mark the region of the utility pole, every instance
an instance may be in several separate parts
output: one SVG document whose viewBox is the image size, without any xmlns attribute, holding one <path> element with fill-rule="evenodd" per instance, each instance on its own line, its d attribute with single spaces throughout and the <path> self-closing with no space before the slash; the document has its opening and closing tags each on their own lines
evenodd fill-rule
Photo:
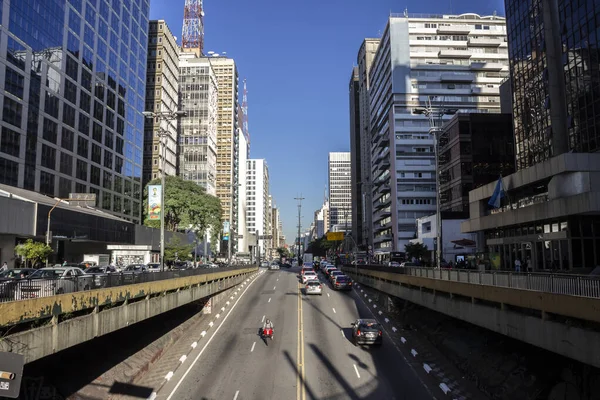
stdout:
<svg viewBox="0 0 600 400">
<path fill-rule="evenodd" d="M 301 234 L 301 215 L 302 201 L 306 198 L 304 198 L 301 193 L 300 196 L 293 198 L 298 201 L 298 237 L 298 260 L 300 264 L 301 248 L 300 236 Z"/>
</svg>

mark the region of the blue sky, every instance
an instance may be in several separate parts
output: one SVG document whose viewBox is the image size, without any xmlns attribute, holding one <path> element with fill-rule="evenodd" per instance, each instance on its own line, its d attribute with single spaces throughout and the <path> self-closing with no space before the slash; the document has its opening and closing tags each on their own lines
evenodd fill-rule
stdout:
<svg viewBox="0 0 600 400">
<path fill-rule="evenodd" d="M 472 12 L 487 16 L 496 10 L 499 15 L 504 15 L 504 0 L 407 0 L 403 2 L 387 0 L 306 0 L 298 2 L 283 0 L 205 0 L 205 51 L 224 52 L 236 60 L 241 81 L 246 77 L 248 89 L 249 127 L 251 138 L 250 158 L 265 158 L 269 166 L 271 194 L 280 210 L 287 242 L 292 244 L 297 231 L 297 204 L 294 198 L 301 193 L 304 198 L 302 212 L 302 227 L 309 227 L 315 211 L 322 204 L 324 189 L 327 183 L 327 152 L 350 150 L 348 85 L 352 68 L 355 64 L 358 49 L 364 37 L 376 37 L 383 31 L 390 11 L 400 13 L 406 8 L 409 13 L 457 13 Z M 165 19 L 180 43 L 184 0 L 151 0 L 150 19 Z"/>
</svg>

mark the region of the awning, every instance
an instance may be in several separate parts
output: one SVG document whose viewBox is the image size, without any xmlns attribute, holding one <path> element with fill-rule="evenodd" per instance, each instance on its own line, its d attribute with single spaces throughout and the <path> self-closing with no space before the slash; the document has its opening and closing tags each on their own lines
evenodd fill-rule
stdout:
<svg viewBox="0 0 600 400">
<path fill-rule="evenodd" d="M 461 239 L 452 241 L 451 242 L 459 246 L 464 247 L 474 247 L 476 246 L 476 242 L 472 240 L 468 239 Z"/>
</svg>

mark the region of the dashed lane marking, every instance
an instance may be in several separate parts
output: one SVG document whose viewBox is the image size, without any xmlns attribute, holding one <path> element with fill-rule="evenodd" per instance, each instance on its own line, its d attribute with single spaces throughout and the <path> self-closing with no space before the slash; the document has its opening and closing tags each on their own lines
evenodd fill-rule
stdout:
<svg viewBox="0 0 600 400">
<path fill-rule="evenodd" d="M 237 390 L 234 396 L 233 400 L 237 400 L 239 394 L 239 390 Z"/>
<path fill-rule="evenodd" d="M 411 355 L 412 353 L 413 357 L 416 357 L 418 354 L 416 350 L 415 349 L 411 349 Z"/>
<path fill-rule="evenodd" d="M 187 358 L 187 355 L 182 355 L 179 360 L 182 364 Z"/>
<path fill-rule="evenodd" d="M 256 344 L 256 342 L 254 342 L 251 349 L 251 352 L 253 352 Z"/>
<path fill-rule="evenodd" d="M 271 298 L 269 298 L 268 303 L 272 302 L 271 301 Z"/>
<path fill-rule="evenodd" d="M 173 372 L 171 371 L 169 371 L 167 375 L 166 374 L 165 378 L 168 382 L 173 376 Z"/>
<path fill-rule="evenodd" d="M 400 337 L 402 338 L 400 339 L 403 344 L 407 343 L 406 342 L 406 339 L 404 337 Z"/>
<path fill-rule="evenodd" d="M 358 378 L 360 379 L 360 375 L 357 367 L 355 363 L 354 365 L 354 369 Z"/>
<path fill-rule="evenodd" d="M 335 308 L 332 308 L 334 314 L 335 312 L 336 314 L 336 312 Z"/>
</svg>

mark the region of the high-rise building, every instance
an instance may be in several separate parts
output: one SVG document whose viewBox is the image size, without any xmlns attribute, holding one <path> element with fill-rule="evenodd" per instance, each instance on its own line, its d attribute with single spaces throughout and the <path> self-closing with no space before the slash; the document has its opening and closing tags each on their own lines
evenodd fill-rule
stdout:
<svg viewBox="0 0 600 400">
<path fill-rule="evenodd" d="M 462 113 L 485 112 L 500 112 L 499 86 L 508 72 L 508 55 L 504 17 L 463 14 L 412 18 L 406 15 L 394 15 L 390 16 L 375 56 L 369 75 L 372 182 L 374 252 L 383 256 L 391 251 L 403 251 L 404 247 L 415 234 L 415 219 L 435 213 L 436 208 L 436 178 L 434 144 L 427 118 L 415 112 L 417 107 L 423 107 L 432 99 L 434 104 Z"/>
<path fill-rule="evenodd" d="M 326 234 L 329 229 L 329 203 L 326 199 L 321 207 L 321 208 L 315 211 L 314 223 L 315 227 L 315 232 L 316 238 L 321 238 Z"/>
<path fill-rule="evenodd" d="M 247 205 L 247 228 L 250 233 L 257 233 L 261 236 L 267 234 L 268 225 L 267 221 L 269 202 L 269 170 L 265 159 L 248 159 L 246 163 L 247 167 L 246 181 L 247 193 L 246 191 Z M 259 239 L 258 243 L 260 251 L 261 257 L 265 257 L 266 244 L 264 239 Z"/>
<path fill-rule="evenodd" d="M 172 113 L 178 110 L 179 105 L 178 92 L 179 88 L 178 47 L 174 36 L 164 20 L 153 20 L 149 22 L 148 53 L 146 84 L 146 102 L 145 111 L 154 112 L 165 112 Z M 159 118 L 145 118 L 144 141 L 143 188 L 151 180 L 159 177 L 162 170 L 167 175 L 176 176 L 177 168 L 177 136 L 178 120 L 163 121 Z"/>
<path fill-rule="evenodd" d="M 193 181 L 204 188 L 208 194 L 216 195 L 217 191 L 216 179 L 217 169 L 217 79 L 210 62 L 211 60 L 205 57 L 198 57 L 192 53 L 183 52 L 179 54 L 180 110 L 185 111 L 187 116 L 181 118 L 179 122 L 178 161 L 178 174 L 185 180 Z"/>
<path fill-rule="evenodd" d="M 238 209 L 238 229 L 237 252 L 248 253 L 250 241 L 247 223 L 247 194 L 248 188 L 246 182 L 242 180 L 241 184 L 239 187 L 239 193 L 237 205 Z M 238 129 L 237 132 L 239 144 L 239 177 L 247 177 L 247 162 L 249 155 L 249 143 L 246 135 L 243 134 L 242 129 Z"/>
<path fill-rule="evenodd" d="M 351 176 L 351 165 L 350 152 L 330 152 L 328 158 L 329 215 L 330 221 L 328 228 L 329 231 L 343 231 L 348 232 L 351 230 L 352 222 L 351 192 L 352 177 Z"/>
<path fill-rule="evenodd" d="M 365 247 L 373 244 L 372 214 L 373 206 L 372 201 L 371 142 L 369 125 L 370 123 L 369 74 L 380 40 L 379 38 L 366 38 L 360 47 L 357 58 L 358 72 L 357 82 L 353 82 L 353 87 L 350 94 L 351 98 L 351 119 L 351 134 L 354 138 L 351 143 L 353 183 L 352 190 L 353 218 L 353 234 L 356 244 Z"/>
<path fill-rule="evenodd" d="M 239 189 L 239 146 L 237 130 L 241 121 L 238 121 L 238 73 L 234 59 L 220 56 L 213 56 L 209 58 L 217 79 L 218 85 L 217 142 L 217 196 L 220 200 L 223 212 L 222 217 L 224 221 L 230 221 L 231 237 L 236 237 L 238 228 L 238 206 L 237 208 Z M 222 251 L 227 248 L 227 243 L 223 243 Z M 236 249 L 232 249 L 233 254 Z"/>
<path fill-rule="evenodd" d="M 273 240 L 273 226 L 272 222 L 274 202 L 272 196 L 268 194 L 268 205 L 265 211 L 265 217 L 266 215 L 265 223 L 266 227 L 265 234 L 267 237 L 265 240 L 265 245 L 266 253 L 267 257 L 273 257 L 274 246 L 273 245 L 274 241 Z"/>
<path fill-rule="evenodd" d="M 281 247 L 280 245 L 281 227 L 281 223 L 279 209 L 274 205 L 272 209 L 272 220 L 271 224 L 272 228 L 272 237 L 273 235 L 272 244 L 273 247 L 272 254 L 273 259 L 278 257 L 277 248 Z"/>
<path fill-rule="evenodd" d="M 2 104 L 0 159 L 0 182 L 55 197 L 67 198 L 71 192 L 96 193 L 99 207 L 118 216 L 139 223 L 141 219 L 142 179 L 142 163 L 144 139 L 144 118 L 149 6 L 148 0 L 114 1 L 63 1 L 14 0 L 4 2 L 1 8 L 3 49 L 0 58 L 4 75 L 0 85 Z"/>
</svg>

